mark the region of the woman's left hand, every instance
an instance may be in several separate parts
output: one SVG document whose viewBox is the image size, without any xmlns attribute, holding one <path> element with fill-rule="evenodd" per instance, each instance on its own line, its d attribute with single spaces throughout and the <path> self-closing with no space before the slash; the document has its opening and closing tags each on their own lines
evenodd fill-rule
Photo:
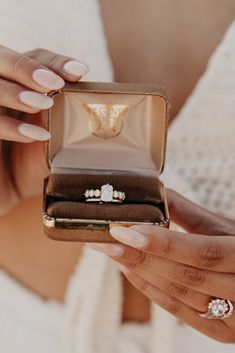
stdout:
<svg viewBox="0 0 235 353">
<path fill-rule="evenodd" d="M 159 305 L 184 322 L 210 337 L 222 342 L 235 342 L 235 311 L 229 318 L 210 320 L 202 317 L 198 314 L 207 312 L 209 301 L 213 298 L 225 299 L 235 303 L 235 222 L 214 214 L 196 205 L 174 192 L 169 190 L 168 197 L 171 220 L 184 228 L 188 233 L 179 232 L 156 226 L 113 227 L 110 232 L 112 236 L 123 244 L 96 244 L 94 248 L 111 256 L 132 284 L 154 302 Z"/>
</svg>

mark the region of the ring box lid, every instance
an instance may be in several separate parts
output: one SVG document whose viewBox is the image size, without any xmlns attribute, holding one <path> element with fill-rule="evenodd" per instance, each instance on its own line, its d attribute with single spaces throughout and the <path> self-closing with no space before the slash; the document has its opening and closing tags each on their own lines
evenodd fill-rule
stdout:
<svg viewBox="0 0 235 353">
<path fill-rule="evenodd" d="M 139 173 L 149 175 L 158 175 L 163 171 L 165 160 L 166 143 L 169 108 L 169 103 L 164 89 L 154 85 L 110 83 L 80 82 L 75 84 L 67 83 L 63 89 L 51 92 L 50 95 L 54 101 L 53 107 L 47 111 L 47 126 L 52 136 L 47 145 L 47 160 L 52 173 L 78 173 L 83 170 L 113 170 Z"/>
</svg>

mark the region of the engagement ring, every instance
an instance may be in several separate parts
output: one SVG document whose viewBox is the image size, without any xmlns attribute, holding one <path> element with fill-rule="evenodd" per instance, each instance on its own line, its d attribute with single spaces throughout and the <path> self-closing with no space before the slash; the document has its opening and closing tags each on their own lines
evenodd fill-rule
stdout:
<svg viewBox="0 0 235 353">
<path fill-rule="evenodd" d="M 101 189 L 90 189 L 86 190 L 84 194 L 87 202 L 103 202 L 120 203 L 124 201 L 125 197 L 125 193 L 121 191 L 114 190 L 112 185 L 108 184 L 104 184 L 106 185 L 102 185 Z"/>
<path fill-rule="evenodd" d="M 225 319 L 231 316 L 233 312 L 233 304 L 228 300 L 217 298 L 215 299 L 211 299 L 208 304 L 208 311 L 205 313 L 201 313 L 200 316 L 204 318 L 211 319 Z"/>
</svg>

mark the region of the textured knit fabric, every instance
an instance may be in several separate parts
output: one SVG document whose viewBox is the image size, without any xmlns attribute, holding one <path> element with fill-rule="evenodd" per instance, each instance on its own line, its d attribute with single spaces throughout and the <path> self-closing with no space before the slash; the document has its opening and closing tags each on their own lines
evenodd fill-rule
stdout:
<svg viewBox="0 0 235 353">
<path fill-rule="evenodd" d="M 0 351 L 4 353 L 111 353 L 174 353 L 182 352 L 193 353 L 213 351 L 213 353 L 231 353 L 234 349 L 234 345 L 226 345 L 215 342 L 181 323 L 156 305 L 152 305 L 152 319 L 150 325 L 121 325 L 122 291 L 120 273 L 107 257 L 88 248 L 71 278 L 67 291 L 64 306 L 52 301 L 45 302 L 22 287 L 4 273 L 0 273 Z M 235 141 L 233 137 L 235 106 L 235 22 L 228 31 L 225 38 L 210 61 L 209 66 L 172 128 L 169 138 L 167 167 L 164 174 L 165 183 L 213 210 L 233 217 L 235 209 L 233 175 L 234 177 L 234 153 Z M 95 0 L 70 0 L 63 2 L 42 0 L 37 2 L 28 1 L 0 0 L 1 17 L 0 26 L 0 40 L 1 44 L 23 51 L 37 47 L 42 47 L 76 57 L 90 65 L 91 71 L 87 79 L 107 81 L 112 79 L 110 62 L 106 51 L 99 11 Z"/>
<path fill-rule="evenodd" d="M 164 173 L 164 179 L 166 183 L 207 208 L 220 214 L 223 214 L 234 219 L 235 217 L 235 184 L 234 180 L 235 172 L 235 138 L 234 138 L 235 126 L 235 23 L 233 23 L 228 30 L 222 42 L 210 59 L 207 70 L 201 78 L 170 130 L 167 156 L 166 169 Z"/>
</svg>

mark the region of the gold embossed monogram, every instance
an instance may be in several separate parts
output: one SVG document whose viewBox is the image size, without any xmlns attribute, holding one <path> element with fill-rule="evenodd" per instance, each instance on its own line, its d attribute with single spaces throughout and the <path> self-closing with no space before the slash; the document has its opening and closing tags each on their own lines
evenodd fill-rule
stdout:
<svg viewBox="0 0 235 353">
<path fill-rule="evenodd" d="M 83 104 L 84 109 L 88 112 L 89 116 L 89 127 L 91 132 L 95 135 L 99 137 L 106 138 L 110 138 L 119 135 L 123 127 L 125 114 L 128 110 L 130 106 L 122 104 Z"/>
</svg>

